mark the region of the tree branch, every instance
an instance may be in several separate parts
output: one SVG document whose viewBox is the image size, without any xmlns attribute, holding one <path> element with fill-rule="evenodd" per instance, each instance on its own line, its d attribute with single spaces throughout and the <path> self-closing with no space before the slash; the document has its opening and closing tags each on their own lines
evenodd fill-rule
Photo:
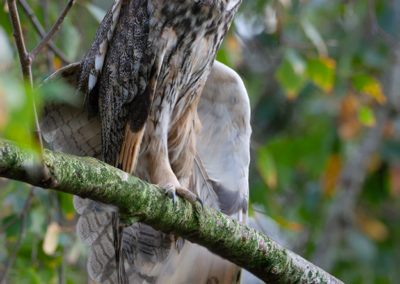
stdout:
<svg viewBox="0 0 400 284">
<path fill-rule="evenodd" d="M 50 40 L 60 28 L 62 23 L 64 20 L 69 11 L 72 7 L 75 1 L 76 0 L 69 0 L 66 6 L 48 33 L 36 47 L 31 51 L 29 55 L 32 61 L 40 51 L 45 45 L 47 45 Z"/>
<path fill-rule="evenodd" d="M 27 51 L 24 40 L 19 16 L 17 7 L 16 0 L 7 0 L 9 11 L 13 32 L 14 39 L 16 43 L 18 53 L 20 60 L 21 68 L 24 80 L 26 80 L 29 82 L 30 88 L 33 88 L 32 63 L 33 58 Z M 33 98 L 32 104 L 34 115 L 37 136 L 40 146 L 42 157 L 43 155 L 43 144 L 38 117 L 35 100 Z M 42 170 L 46 171 L 45 166 Z"/>
<path fill-rule="evenodd" d="M 26 182 L 38 186 L 77 195 L 97 201 L 118 206 L 124 221 L 140 221 L 166 233 L 175 234 L 200 245 L 248 270 L 268 283 L 343 283 L 306 260 L 281 246 L 272 240 L 253 229 L 246 226 L 224 215 L 218 211 L 207 207 L 202 210 L 199 204 L 195 209 L 188 201 L 178 198 L 175 208 L 164 191 L 135 177 L 108 165 L 93 158 L 75 156 L 45 150 L 44 160 L 50 172 L 50 179 L 42 179 L 40 161 L 36 161 L 33 154 L 16 146 L 9 142 L 0 139 L 0 176 Z"/>
<path fill-rule="evenodd" d="M 23 77 L 28 80 L 32 85 L 32 75 L 31 64 L 32 62 L 28 52 L 27 52 L 23 36 L 21 25 L 17 8 L 16 4 L 16 0 L 7 0 L 11 22 L 13 30 L 13 35 L 16 45 L 20 61 Z"/>
<path fill-rule="evenodd" d="M 28 3 L 24 0 L 19 0 L 19 2 L 24 11 L 27 15 L 31 22 L 33 26 L 42 39 L 46 36 L 46 33 L 44 29 L 35 15 Z M 57 55 L 56 56 L 60 58 L 64 65 L 70 64 L 69 60 L 66 57 L 54 44 L 50 39 L 47 45 L 53 52 Z"/>
</svg>

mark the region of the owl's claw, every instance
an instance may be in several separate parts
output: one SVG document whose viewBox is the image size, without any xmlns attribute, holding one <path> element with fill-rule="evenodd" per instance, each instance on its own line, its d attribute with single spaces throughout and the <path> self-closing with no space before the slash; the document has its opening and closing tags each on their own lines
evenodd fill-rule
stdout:
<svg viewBox="0 0 400 284">
<path fill-rule="evenodd" d="M 166 194 L 171 198 L 172 198 L 174 208 L 176 205 L 176 195 L 178 195 L 188 201 L 195 206 L 196 202 L 199 202 L 203 211 L 204 207 L 203 202 L 200 198 L 190 191 L 184 188 L 180 187 L 175 187 L 175 186 L 171 184 L 167 184 L 167 185 L 160 187 L 165 190 Z"/>
<path fill-rule="evenodd" d="M 198 197 L 196 197 L 196 202 L 197 200 L 200 204 L 203 211 L 204 209 L 204 205 L 202 200 Z"/>
<path fill-rule="evenodd" d="M 166 195 L 170 197 L 171 199 L 172 197 L 173 205 L 174 209 L 176 205 L 176 192 L 175 187 L 171 184 L 167 184 L 167 185 L 162 187 L 165 191 Z"/>
</svg>

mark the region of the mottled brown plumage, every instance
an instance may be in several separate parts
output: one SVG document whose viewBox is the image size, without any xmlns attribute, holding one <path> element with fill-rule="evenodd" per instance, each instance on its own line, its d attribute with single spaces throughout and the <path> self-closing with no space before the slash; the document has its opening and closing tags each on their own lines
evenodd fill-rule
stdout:
<svg viewBox="0 0 400 284">
<path fill-rule="evenodd" d="M 222 64 L 215 62 L 200 99 L 197 110 L 200 122 L 202 126 L 200 132 L 196 134 L 196 157 L 191 176 L 189 188 L 198 194 L 207 205 L 220 210 L 242 222 L 246 222 L 248 195 L 248 180 L 250 123 L 250 111 L 247 93 L 238 75 Z M 122 252 L 126 274 L 130 283 L 207 283 L 231 283 L 236 281 L 239 270 L 235 265 L 216 256 L 199 246 L 186 241 L 180 252 L 173 248 L 174 242 L 172 237 L 157 231 L 146 225 L 138 223 L 123 230 L 123 245 Z M 86 112 L 82 108 L 65 105 L 52 104 L 45 106 L 41 126 L 47 146 L 54 150 L 79 155 L 101 158 L 101 125 L 98 116 L 89 118 Z M 112 223 L 112 216 L 117 209 L 90 200 L 74 197 L 74 207 L 80 216 L 77 226 L 78 237 L 90 248 L 87 267 L 91 278 L 102 283 L 116 283 L 117 279 Z M 54 80 L 60 77 L 66 77 L 67 81 L 76 86 L 80 64 L 73 64 L 53 74 L 48 80 Z"/>
<path fill-rule="evenodd" d="M 168 136 L 178 127 L 180 139 L 175 139 L 174 144 L 186 143 L 191 146 L 194 127 L 189 121 L 193 121 L 196 105 L 220 44 L 230 24 L 240 2 L 239 0 L 221 1 L 195 1 L 191 0 L 177 1 L 120 0 L 115 2 L 103 21 L 96 35 L 93 45 L 84 60 L 80 80 L 80 89 L 87 94 L 87 107 L 94 113 L 99 112 L 102 124 L 103 159 L 108 163 L 118 166 L 127 171 L 132 171 L 139 152 L 142 138 L 146 141 L 146 148 L 149 162 L 149 181 L 162 185 L 171 184 L 180 188 L 179 179 L 187 180 L 191 172 L 182 168 L 182 160 L 186 159 L 184 168 L 189 168 L 193 157 L 193 151 L 188 150 L 181 154 L 182 149 L 175 149 L 178 145 L 172 145 Z M 168 156 L 175 157 L 178 161 L 173 160 L 169 162 Z M 175 174 L 169 165 L 176 168 Z"/>
<path fill-rule="evenodd" d="M 79 140 L 94 144 L 87 151 L 73 150 L 82 155 L 99 154 L 99 133 L 92 129 L 101 129 L 101 156 L 103 160 L 143 179 L 177 193 L 192 202 L 199 196 L 207 205 L 221 210 L 239 220 L 246 222 L 248 194 L 247 175 L 249 159 L 248 151 L 250 131 L 248 99 L 241 80 L 232 70 L 216 62 L 204 93 L 200 97 L 221 42 L 228 29 L 241 0 L 117 0 L 105 17 L 96 35 L 92 46 L 80 65 L 71 66 L 58 74 L 68 74 L 71 82 L 77 82 L 79 90 L 86 95 L 85 102 L 86 108 L 92 116 L 85 123 L 83 110 L 72 111 L 73 115 L 67 119 L 62 118 L 66 109 L 48 107 L 46 113 L 47 122 L 44 126 L 48 141 L 60 149 L 71 147 L 65 146 L 70 139 L 63 134 L 70 131 L 72 139 L 69 144 L 79 145 L 71 125 L 77 126 Z M 213 255 L 203 248 L 187 242 L 180 253 L 173 249 L 174 238 L 140 223 L 124 229 L 121 240 L 115 230 L 116 209 L 87 200 L 75 198 L 75 208 L 81 216 L 77 226 L 79 236 L 91 249 L 88 262 L 89 275 L 96 281 L 115 284 L 121 253 L 121 280 L 136 283 L 164 283 L 167 279 L 173 283 L 201 283 L 209 281 L 228 283 L 236 281 L 238 267 Z M 88 124 L 92 126 L 87 137 L 79 137 Z M 205 271 L 190 271 L 189 265 L 203 267 Z M 73 75 L 72 69 L 79 70 L 79 76 Z M 114 246 L 121 247 L 121 251 L 115 250 Z"/>
</svg>

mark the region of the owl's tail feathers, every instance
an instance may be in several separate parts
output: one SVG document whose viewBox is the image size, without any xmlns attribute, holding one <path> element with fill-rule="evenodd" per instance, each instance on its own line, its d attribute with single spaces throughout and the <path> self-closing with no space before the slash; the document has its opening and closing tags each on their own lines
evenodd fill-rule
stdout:
<svg viewBox="0 0 400 284">
<path fill-rule="evenodd" d="M 87 112 L 83 109 L 82 104 L 72 105 L 61 103 L 50 103 L 45 105 L 42 115 L 41 122 L 41 128 L 43 137 L 47 147 L 56 151 L 82 156 L 101 157 L 101 128 L 99 120 L 96 116 L 89 118 Z M 87 265 L 87 269 L 90 277 L 94 280 L 103 283 L 117 283 L 117 273 L 115 259 L 115 252 L 113 239 L 112 220 L 112 215 L 117 213 L 117 208 L 75 196 L 74 199 L 74 205 L 75 209 L 80 216 L 77 225 L 77 234 L 84 244 L 89 246 L 89 253 Z M 68 83 L 73 87 L 77 87 L 80 69 L 80 62 L 71 64 L 60 69 L 47 78 L 44 83 L 52 82 L 62 80 Z M 82 101 L 84 96 L 73 92 L 69 94 Z"/>
<path fill-rule="evenodd" d="M 87 265 L 87 268 L 90 278 L 96 281 L 103 283 L 110 281 L 110 283 L 117 283 L 117 274 L 115 260 L 115 253 L 113 236 L 112 217 L 117 212 L 116 208 L 93 201 L 74 196 L 74 208 L 80 216 L 77 225 L 77 232 L 78 236 L 83 243 L 90 247 Z"/>
<path fill-rule="evenodd" d="M 131 124 L 127 123 L 125 129 L 124 140 L 122 144 L 121 149 L 119 156 L 117 160 L 117 167 L 129 173 L 131 173 L 134 171 L 142 140 L 145 128 L 145 124 L 138 132 L 134 132 L 130 129 L 130 125 Z"/>
</svg>

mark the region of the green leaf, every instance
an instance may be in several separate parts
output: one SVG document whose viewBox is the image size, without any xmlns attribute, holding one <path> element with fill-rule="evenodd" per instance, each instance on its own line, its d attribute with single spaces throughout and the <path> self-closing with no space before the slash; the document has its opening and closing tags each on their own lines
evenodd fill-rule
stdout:
<svg viewBox="0 0 400 284">
<path fill-rule="evenodd" d="M 5 102 L 6 123 L 4 128 L 0 127 L 0 134 L 6 138 L 14 141 L 21 146 L 38 152 L 39 147 L 37 142 L 33 135 L 35 127 L 35 120 L 33 108 L 33 100 L 36 104 L 37 110 L 40 110 L 42 105 L 42 94 L 38 89 L 33 90 L 26 84 L 22 81 L 16 80 L 10 76 L 6 75 L 0 78 L 0 98 L 3 98 Z M 3 115 L 0 113 L 0 121 Z"/>
<path fill-rule="evenodd" d="M 361 123 L 365 125 L 366 126 L 372 127 L 373 126 L 376 124 L 375 116 L 372 110 L 369 108 L 365 106 L 363 106 L 359 108 L 358 113 L 358 117 Z"/>
<path fill-rule="evenodd" d="M 367 95 L 375 99 L 378 103 L 383 104 L 385 104 L 387 100 L 384 94 L 383 95 L 382 87 L 378 80 L 377 80 L 370 76 L 366 74 L 358 74 L 353 77 L 352 80 L 353 85 L 356 90 L 362 92 Z"/>
<path fill-rule="evenodd" d="M 300 91 L 304 86 L 306 82 L 302 70 L 296 69 L 286 57 L 280 65 L 277 70 L 275 75 L 277 80 L 280 84 L 289 99 L 295 99 Z"/>
<path fill-rule="evenodd" d="M 74 210 L 72 199 L 73 201 L 73 195 L 59 192 L 58 195 L 60 203 L 62 210 L 65 215 L 66 219 L 70 221 L 73 220 L 75 213 L 75 208 Z"/>
<path fill-rule="evenodd" d="M 257 168 L 260 174 L 264 181 L 268 186 L 269 188 L 274 189 L 276 188 L 277 184 L 277 170 L 276 168 L 274 159 L 272 155 L 267 148 L 268 147 L 264 147 L 260 149 L 259 149 L 257 157 Z"/>
<path fill-rule="evenodd" d="M 323 58 L 319 58 L 311 59 L 307 61 L 307 73 L 311 80 L 319 87 L 327 93 L 331 92 L 333 88 L 335 80 L 335 73 L 336 63 L 334 59 L 328 58 Z"/>
<path fill-rule="evenodd" d="M 38 284 L 43 283 L 40 278 L 37 272 L 34 268 L 30 267 L 29 268 L 25 267 L 22 269 L 18 269 L 17 271 L 17 275 L 14 280 L 15 282 L 13 283 L 25 283 Z"/>
<path fill-rule="evenodd" d="M 9 225 L 5 231 L 5 235 L 9 241 L 15 241 L 18 237 L 20 233 L 22 223 L 20 218 L 17 218 L 13 223 Z M 3 225 L 6 224 L 14 218 L 18 216 L 14 214 L 5 218 L 4 217 Z"/>
</svg>

